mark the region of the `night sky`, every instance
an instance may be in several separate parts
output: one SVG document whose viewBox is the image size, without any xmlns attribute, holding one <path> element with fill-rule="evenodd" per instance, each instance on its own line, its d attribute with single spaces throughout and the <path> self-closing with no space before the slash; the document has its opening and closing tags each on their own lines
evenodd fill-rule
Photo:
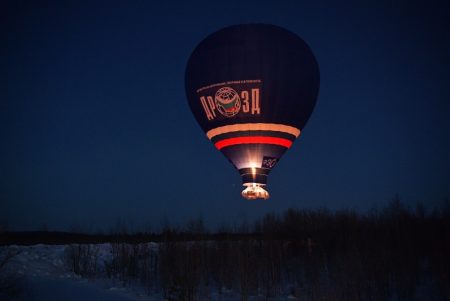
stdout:
<svg viewBox="0 0 450 301">
<path fill-rule="evenodd" d="M 2 1 L 0 7 L 0 220 L 14 230 L 33 230 L 45 227 L 54 230 L 82 229 L 87 231 L 108 230 L 121 221 L 137 229 L 156 229 L 164 222 L 182 223 L 191 218 L 201 217 L 212 227 L 249 221 L 269 212 L 279 213 L 290 207 L 366 210 L 375 206 L 381 207 L 396 195 L 412 206 L 419 201 L 432 206 L 450 196 L 450 10 L 448 5 L 426 1 L 400 4 L 378 1 L 334 1 L 326 4 L 315 1 L 83 1 Z M 184 74 L 186 63 L 195 46 L 207 35 L 223 27 L 241 23 L 268 23 L 281 26 L 299 35 L 310 45 L 320 65 L 321 83 L 317 105 L 301 136 L 271 173 L 268 184 L 271 197 L 268 201 L 246 201 L 239 195 L 242 188 L 240 175 L 205 136 L 190 112 L 184 91 Z"/>
</svg>

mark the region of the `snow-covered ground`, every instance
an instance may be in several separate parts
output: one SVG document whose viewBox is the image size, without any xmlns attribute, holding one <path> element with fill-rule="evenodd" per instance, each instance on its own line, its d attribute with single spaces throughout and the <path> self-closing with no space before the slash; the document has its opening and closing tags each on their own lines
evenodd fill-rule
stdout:
<svg viewBox="0 0 450 301">
<path fill-rule="evenodd" d="M 161 300 L 161 296 L 150 296 L 144 292 L 143 288 L 135 287 L 131 288 L 122 286 L 119 281 L 115 281 L 105 278 L 88 279 L 82 278 L 71 271 L 65 259 L 65 251 L 67 246 L 63 245 L 36 245 L 32 246 L 18 246 L 0 247 L 0 261 L 9 252 L 16 254 L 0 270 L 0 277 L 15 284 L 20 292 L 19 296 L 14 298 L 8 297 L 9 293 L 3 288 L 3 292 L 0 291 L 0 300 L 7 299 L 14 300 L 43 301 L 57 300 L 68 301 L 88 301 L 93 300 L 100 301 L 104 300 L 113 301 L 142 300 L 141 301 Z M 99 262 L 105 262 L 111 255 L 109 244 L 97 245 L 99 249 Z"/>
<path fill-rule="evenodd" d="M 153 293 L 144 287 L 137 281 L 125 284 L 116 277 L 109 278 L 106 271 L 105 263 L 111 263 L 113 256 L 112 244 L 80 245 L 84 247 L 92 247 L 99 252 L 95 254 L 98 264 L 97 271 L 93 277 L 82 277 L 74 273 L 71 269 L 67 252 L 71 246 L 67 245 L 45 245 L 41 244 L 32 246 L 14 246 L 0 247 L 0 301 L 17 301 L 21 300 L 32 301 L 50 301 L 54 300 L 63 301 L 107 301 L 147 301 L 164 300 L 160 287 Z M 213 290 L 205 296 L 198 296 L 198 300 L 210 300 L 231 301 L 240 299 L 238 293 L 224 288 L 220 293 Z M 8 254 L 15 254 L 2 268 L 1 266 L 2 259 Z M 297 300 L 293 295 L 286 295 L 272 300 Z M 261 294 L 257 296 L 249 296 L 248 300 L 253 301 L 266 300 Z M 158 249 L 158 243 L 147 243 L 147 248 L 154 251 Z M 14 283 L 14 288 L 5 290 L 4 280 Z M 76 247 L 79 245 L 71 245 Z"/>
<path fill-rule="evenodd" d="M 166 295 L 171 296 L 175 299 L 187 299 L 185 295 L 178 295 L 188 291 L 179 289 L 186 283 L 190 284 L 193 276 L 198 275 L 199 268 L 189 262 L 199 258 L 198 253 L 170 253 L 171 257 L 166 255 L 173 249 L 166 250 L 158 244 L 154 243 L 135 245 L 109 243 L 92 245 L 45 245 L 0 247 L 0 301 L 17 301 L 21 300 L 34 301 L 88 301 L 92 300 L 99 301 L 147 301 L 164 300 L 162 280 L 164 276 L 170 276 L 169 283 L 174 290 L 166 291 Z M 316 282 L 307 283 L 302 287 L 291 286 L 286 280 L 281 280 L 280 290 L 270 300 L 276 301 L 295 300 L 303 301 L 314 299 L 310 295 L 313 290 L 308 288 L 318 283 L 320 291 L 324 291 L 324 297 L 336 294 L 331 290 L 337 286 L 325 276 L 326 271 L 315 265 L 308 267 L 319 275 Z M 435 281 L 427 262 L 418 276 L 417 282 L 409 287 L 413 300 L 448 300 L 437 294 Z M 206 286 L 199 281 L 194 300 L 229 301 L 241 299 L 241 293 L 238 289 L 238 285 L 218 288 L 216 283 Z M 82 258 L 95 257 L 95 272 L 83 277 L 73 272 L 73 258 L 70 252 L 86 252 Z M 117 265 L 131 258 L 138 260 L 128 267 L 149 267 L 141 270 L 149 273 L 143 281 L 137 276 L 123 275 Z M 400 300 L 398 292 L 402 292 L 391 283 L 391 293 L 377 299 L 393 301 Z M 267 300 L 260 285 L 257 290 L 247 295 L 249 301 Z M 164 266 L 161 259 L 165 253 L 166 259 L 165 264 L 186 269 L 172 269 L 168 275 L 158 269 Z M 242 266 L 237 263 L 238 270 L 230 275 L 238 280 L 248 279 L 239 274 Z M 300 267 L 297 273 L 304 274 L 307 270 Z M 158 263 L 153 265 L 156 253 L 159 258 Z M 387 270 L 386 277 L 392 274 L 392 270 Z M 179 277 L 184 277 L 189 276 L 182 283 Z M 255 270 L 258 266 L 252 265 L 250 269 Z M 184 246 L 196 246 L 188 242 Z M 305 281 L 309 280 L 310 276 L 305 276 Z M 294 291 L 285 288 L 294 287 Z M 353 280 L 351 273 L 348 280 Z M 249 270 L 241 270 L 249 274 Z M 266 274 L 259 274 L 262 278 Z M 371 297 L 366 300 L 375 300 Z"/>
</svg>

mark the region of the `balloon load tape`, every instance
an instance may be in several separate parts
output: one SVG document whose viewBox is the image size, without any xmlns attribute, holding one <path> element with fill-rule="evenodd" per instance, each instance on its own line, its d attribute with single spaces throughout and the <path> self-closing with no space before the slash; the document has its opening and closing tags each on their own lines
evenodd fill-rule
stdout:
<svg viewBox="0 0 450 301">
<path fill-rule="evenodd" d="M 255 183 L 261 185 L 266 185 L 267 183 L 267 178 L 270 171 L 270 169 L 260 168 L 255 168 L 257 167 L 253 168 L 244 168 L 239 170 L 240 173 L 242 177 L 242 182 L 244 186 L 249 183 Z"/>
</svg>

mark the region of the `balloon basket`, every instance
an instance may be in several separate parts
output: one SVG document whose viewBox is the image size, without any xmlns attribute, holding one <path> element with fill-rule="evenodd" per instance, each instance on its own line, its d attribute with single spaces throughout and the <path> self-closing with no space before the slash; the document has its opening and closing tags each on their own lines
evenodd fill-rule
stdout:
<svg viewBox="0 0 450 301">
<path fill-rule="evenodd" d="M 250 184 L 245 184 L 243 185 L 247 187 L 242 191 L 241 196 L 248 200 L 264 199 L 265 200 L 269 198 L 269 194 L 268 191 L 263 188 L 260 184 L 254 183 L 248 183 Z"/>
</svg>

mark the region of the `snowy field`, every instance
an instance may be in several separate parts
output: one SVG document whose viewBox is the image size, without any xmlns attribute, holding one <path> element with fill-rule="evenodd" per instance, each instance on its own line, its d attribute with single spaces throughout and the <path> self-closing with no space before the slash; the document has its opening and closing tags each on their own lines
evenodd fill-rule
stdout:
<svg viewBox="0 0 450 301">
<path fill-rule="evenodd" d="M 99 301 L 121 301 L 138 300 L 143 301 L 166 300 L 163 296 L 163 292 L 158 283 L 151 287 L 147 287 L 137 280 L 125 280 L 119 275 L 108 274 L 108 267 L 114 260 L 114 254 L 119 250 L 114 250 L 114 244 L 83 245 L 48 245 L 40 244 L 32 246 L 16 246 L 0 247 L 0 263 L 6 258 L 12 255 L 0 269 L 0 301 L 12 300 L 45 301 L 57 300 L 70 301 L 88 301 L 92 300 Z M 78 248 L 79 246 L 84 249 L 88 247 L 96 252 L 92 253 L 98 266 L 95 267 L 95 273 L 90 276 L 83 277 L 73 272 L 72 261 L 74 257 L 68 255 L 68 251 L 73 247 Z M 223 288 L 220 293 L 215 289 L 207 289 L 207 293 L 198 294 L 198 288 L 195 297 L 187 295 L 180 297 L 174 296 L 169 300 L 215 300 L 228 301 L 240 299 L 240 293 Z M 139 244 L 141 250 L 144 245 L 146 250 L 151 250 L 158 252 L 159 245 L 155 243 Z M 272 300 L 294 300 L 299 299 L 291 295 L 287 294 L 270 299 Z M 249 295 L 247 300 L 267 300 L 261 293 L 257 295 Z M 131 251 L 137 245 L 118 244 L 116 245 Z M 127 254 L 133 256 L 136 254 Z"/>
<path fill-rule="evenodd" d="M 409 300 L 447 301 L 450 292 L 449 285 L 448 252 L 440 245 L 431 248 L 429 244 L 385 244 L 381 247 L 365 237 L 359 242 L 354 239 L 347 241 L 348 245 L 303 243 L 299 241 L 265 239 L 248 239 L 236 240 L 226 239 L 195 241 L 171 241 L 133 244 L 123 243 L 19 246 L 15 245 L 0 247 L 0 301 L 26 300 L 31 301 L 50 300 L 75 301 L 105 300 L 118 301 L 134 300 L 151 301 L 155 300 L 222 301 L 242 300 L 255 301 L 270 300 L 274 301 L 289 300 L 309 301 L 326 300 L 396 301 Z"/>
<path fill-rule="evenodd" d="M 11 298 L 7 292 L 1 292 L 5 295 L 0 295 L 0 300 L 11 299 L 36 301 L 61 300 L 67 301 L 96 300 L 122 301 L 131 300 L 162 300 L 161 296 L 151 296 L 141 291 L 144 289 L 137 287 L 126 287 L 121 285 L 120 281 L 115 281 L 105 278 L 93 278 L 89 279 L 83 278 L 71 271 L 67 263 L 65 251 L 67 246 L 61 245 L 37 245 L 33 246 L 18 246 L 2 247 L 0 251 L 3 255 L 9 252 L 17 254 L 8 261 L 1 271 L 1 277 L 6 281 L 11 281 L 19 287 L 10 289 L 18 291 L 10 293 L 19 296 Z M 100 263 L 110 260 L 111 254 L 111 249 L 109 244 L 97 245 L 99 250 L 98 259 Z"/>
</svg>

